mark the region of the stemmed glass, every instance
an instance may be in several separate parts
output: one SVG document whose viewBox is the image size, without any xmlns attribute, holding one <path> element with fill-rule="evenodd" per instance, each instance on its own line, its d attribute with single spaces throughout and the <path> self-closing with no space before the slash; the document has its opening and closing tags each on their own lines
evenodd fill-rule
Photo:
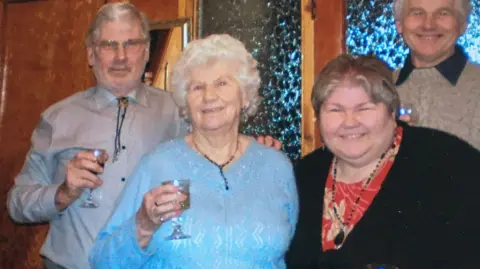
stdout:
<svg viewBox="0 0 480 269">
<path fill-rule="evenodd" d="M 173 180 L 164 182 L 163 184 L 168 184 L 179 187 L 178 188 L 178 192 L 182 194 L 185 194 L 187 197 L 185 201 L 181 202 L 181 207 L 185 210 L 190 208 L 190 180 L 188 179 L 182 179 L 180 180 Z M 182 228 L 180 222 L 180 216 L 179 216 L 171 218 L 173 225 L 173 230 L 171 234 L 164 239 L 167 240 L 174 240 L 190 238 L 190 235 L 185 234 L 182 230 Z"/>
<path fill-rule="evenodd" d="M 104 167 L 105 163 L 107 160 L 107 154 L 105 150 L 101 149 L 96 149 L 92 150 L 93 153 L 96 158 L 96 162 L 102 167 Z M 89 193 L 87 199 L 83 201 L 83 202 L 80 206 L 80 207 L 85 208 L 98 208 L 99 204 L 95 201 L 94 200 L 92 194 L 93 190 L 89 188 Z M 92 171 L 90 171 L 96 175 L 97 175 L 97 173 Z"/>
<path fill-rule="evenodd" d="M 413 104 L 409 103 L 405 103 L 400 106 L 398 113 L 399 116 L 409 116 L 408 124 L 414 124 L 417 122 L 418 118 L 418 114 Z"/>
</svg>

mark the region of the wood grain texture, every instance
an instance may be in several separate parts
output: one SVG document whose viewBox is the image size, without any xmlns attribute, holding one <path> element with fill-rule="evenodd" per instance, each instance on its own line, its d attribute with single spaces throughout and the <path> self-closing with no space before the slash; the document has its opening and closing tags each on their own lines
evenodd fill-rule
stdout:
<svg viewBox="0 0 480 269">
<path fill-rule="evenodd" d="M 198 33 L 198 12 L 197 12 L 199 8 L 199 0 L 181 0 L 185 2 L 183 11 L 182 11 L 179 3 L 179 17 L 189 17 L 192 19 L 192 23 L 191 27 L 192 31 L 192 40 L 197 39 Z"/>
<path fill-rule="evenodd" d="M 5 27 L 5 7 L 4 9 L 5 4 L 5 0 L 0 0 L 0 130 L 1 130 L 3 122 L 4 117 L 5 101 L 6 86 L 4 84 L 4 70 L 5 64 L 4 66 L 5 58 L 5 38 L 6 32 Z M 0 131 L 0 145 L 2 145 L 2 134 Z"/>
<path fill-rule="evenodd" d="M 9 4 L 3 9 L 5 0 L 0 0 L 0 85 L 0 125 L 0 171 L 2 183 L 0 187 L 0 202 L 5 200 L 14 178 L 21 168 L 30 144 L 30 136 L 38 121 L 41 112 L 54 103 L 76 92 L 84 89 L 94 84 L 94 79 L 87 62 L 84 41 L 86 31 L 97 10 L 106 2 L 117 2 L 101 0 L 77 1 L 54 0 Z M 43 268 L 39 252 L 48 229 L 48 225 L 22 225 L 14 224 L 9 217 L 4 202 L 0 204 L 1 211 L 0 228 L 0 269 L 26 269 Z M 178 2 L 174 0 L 137 0 L 132 2 L 148 15 L 151 20 L 175 19 L 178 15 Z M 1 75 L 5 69 L 5 76 Z"/>
<path fill-rule="evenodd" d="M 315 45 L 315 74 L 321 71 L 329 61 L 345 51 L 346 47 L 345 39 L 346 29 L 346 8 L 345 1 L 316 0 L 317 5 L 316 13 L 317 13 L 315 21 L 315 35 L 314 39 Z"/>
<path fill-rule="evenodd" d="M 328 62 L 340 54 L 346 51 L 346 44 L 345 40 L 346 36 L 346 1 L 316 0 L 317 12 L 315 23 L 315 35 L 314 39 L 315 49 L 315 74 L 318 74 L 325 66 Z M 318 128 L 318 124 L 315 124 L 315 149 L 323 145 L 320 136 L 320 132 Z"/>
<path fill-rule="evenodd" d="M 322 145 L 319 128 L 314 119 L 315 115 L 310 101 L 314 80 L 314 76 L 320 72 L 329 61 L 345 51 L 346 8 L 345 1 L 335 0 L 316 0 L 315 19 L 312 19 L 311 0 L 302 0 L 302 52 L 303 56 L 302 61 L 302 143 L 302 156 L 309 153 Z"/>
<path fill-rule="evenodd" d="M 302 79 L 302 98 L 301 109 L 302 113 L 301 134 L 301 146 L 302 156 L 309 153 L 315 149 L 315 129 L 314 114 L 310 100 L 315 74 L 315 58 L 312 56 L 315 54 L 314 33 L 314 19 L 312 18 L 311 1 L 313 0 L 302 0 L 301 3 L 302 10 L 301 15 L 301 21 L 302 25 L 301 29 L 302 41 L 301 45 L 302 55 L 301 69 Z"/>
<path fill-rule="evenodd" d="M 140 10 L 146 14 L 151 21 L 176 19 L 178 17 L 178 8 L 179 4 L 178 1 L 185 1 L 183 0 L 130 0 L 130 2 L 136 6 Z M 109 0 L 105 2 L 122 2 L 122 0 Z"/>
<path fill-rule="evenodd" d="M 0 133 L 2 148 L 0 152 L 0 170 L 2 183 L 0 187 L 1 200 L 5 201 L 8 190 L 12 186 L 14 177 L 20 170 L 30 143 L 30 136 L 39 119 L 40 113 L 52 104 L 68 96 L 93 84 L 93 78 L 87 64 L 84 38 L 90 21 L 104 1 L 69 1 L 53 0 L 47 1 L 8 4 L 5 9 L 4 41 L 6 54 L 6 59 L 2 66 L 6 68 L 6 83 L 4 83 L 6 91 L 4 98 L 5 109 L 0 127 Z M 48 225 L 16 225 L 9 219 L 4 202 L 0 204 L 2 210 L 0 236 L 0 268 L 43 268 L 39 252 L 48 229 Z"/>
</svg>

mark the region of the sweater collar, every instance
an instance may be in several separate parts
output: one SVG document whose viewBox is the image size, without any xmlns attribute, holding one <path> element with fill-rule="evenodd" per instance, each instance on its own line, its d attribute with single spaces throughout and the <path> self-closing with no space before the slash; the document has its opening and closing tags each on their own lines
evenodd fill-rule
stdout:
<svg viewBox="0 0 480 269">
<path fill-rule="evenodd" d="M 434 67 L 442 74 L 442 76 L 446 79 L 454 86 L 456 85 L 466 65 L 468 60 L 466 55 L 462 49 L 457 44 L 454 54 Z M 415 68 L 412 62 L 411 58 L 411 54 L 409 54 L 405 61 L 404 67 L 400 71 L 396 84 L 398 86 L 404 83 L 408 78 Z"/>
</svg>

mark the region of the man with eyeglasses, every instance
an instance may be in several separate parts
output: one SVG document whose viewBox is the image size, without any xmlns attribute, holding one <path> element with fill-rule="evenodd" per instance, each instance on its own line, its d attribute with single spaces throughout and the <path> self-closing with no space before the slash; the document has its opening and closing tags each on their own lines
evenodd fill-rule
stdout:
<svg viewBox="0 0 480 269">
<path fill-rule="evenodd" d="M 143 85 L 141 80 L 149 55 L 149 23 L 147 18 L 129 3 L 114 3 L 105 5 L 99 10 L 90 27 L 86 39 L 88 61 L 97 81 L 96 86 L 75 94 L 53 105 L 44 112 L 32 136 L 32 145 L 23 168 L 15 179 L 15 186 L 9 191 L 8 208 L 11 216 L 16 222 L 27 223 L 50 222 L 50 229 L 41 251 L 46 268 L 89 268 L 88 253 L 97 235 L 112 211 L 116 200 L 140 157 L 157 144 L 181 134 L 183 129 L 177 108 L 169 93 Z M 94 149 L 103 149 L 109 154 L 104 169 L 97 160 Z M 91 188 L 91 204 L 84 206 Z"/>
<path fill-rule="evenodd" d="M 147 18 L 130 3 L 111 3 L 104 6 L 99 10 L 90 27 L 86 40 L 88 61 L 98 82 L 96 86 L 75 94 L 53 105 L 44 112 L 32 136 L 32 145 L 23 168 L 15 179 L 15 184 L 8 195 L 8 207 L 10 215 L 16 222 L 27 223 L 50 222 L 50 229 L 41 251 L 46 269 L 71 268 L 89 268 L 88 253 L 98 233 L 113 210 L 115 202 L 140 157 L 159 143 L 185 133 L 186 129 L 170 93 L 149 87 L 142 83 L 141 78 L 149 57 L 149 23 Z M 101 148 L 107 152 L 105 167 L 98 157 Z M 265 144 L 279 147 L 279 142 L 267 137 Z"/>
</svg>

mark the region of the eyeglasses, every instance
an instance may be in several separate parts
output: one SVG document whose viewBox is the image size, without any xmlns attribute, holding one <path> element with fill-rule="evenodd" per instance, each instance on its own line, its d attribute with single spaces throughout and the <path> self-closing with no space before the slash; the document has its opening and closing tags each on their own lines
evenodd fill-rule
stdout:
<svg viewBox="0 0 480 269">
<path fill-rule="evenodd" d="M 108 54 L 115 53 L 119 50 L 120 43 L 123 48 L 125 53 L 130 54 L 134 54 L 139 52 L 144 46 L 148 41 L 148 39 L 129 39 L 119 43 L 118 41 L 112 40 L 103 40 L 99 41 L 96 45 L 98 46 L 100 53 L 104 54 Z"/>
</svg>

